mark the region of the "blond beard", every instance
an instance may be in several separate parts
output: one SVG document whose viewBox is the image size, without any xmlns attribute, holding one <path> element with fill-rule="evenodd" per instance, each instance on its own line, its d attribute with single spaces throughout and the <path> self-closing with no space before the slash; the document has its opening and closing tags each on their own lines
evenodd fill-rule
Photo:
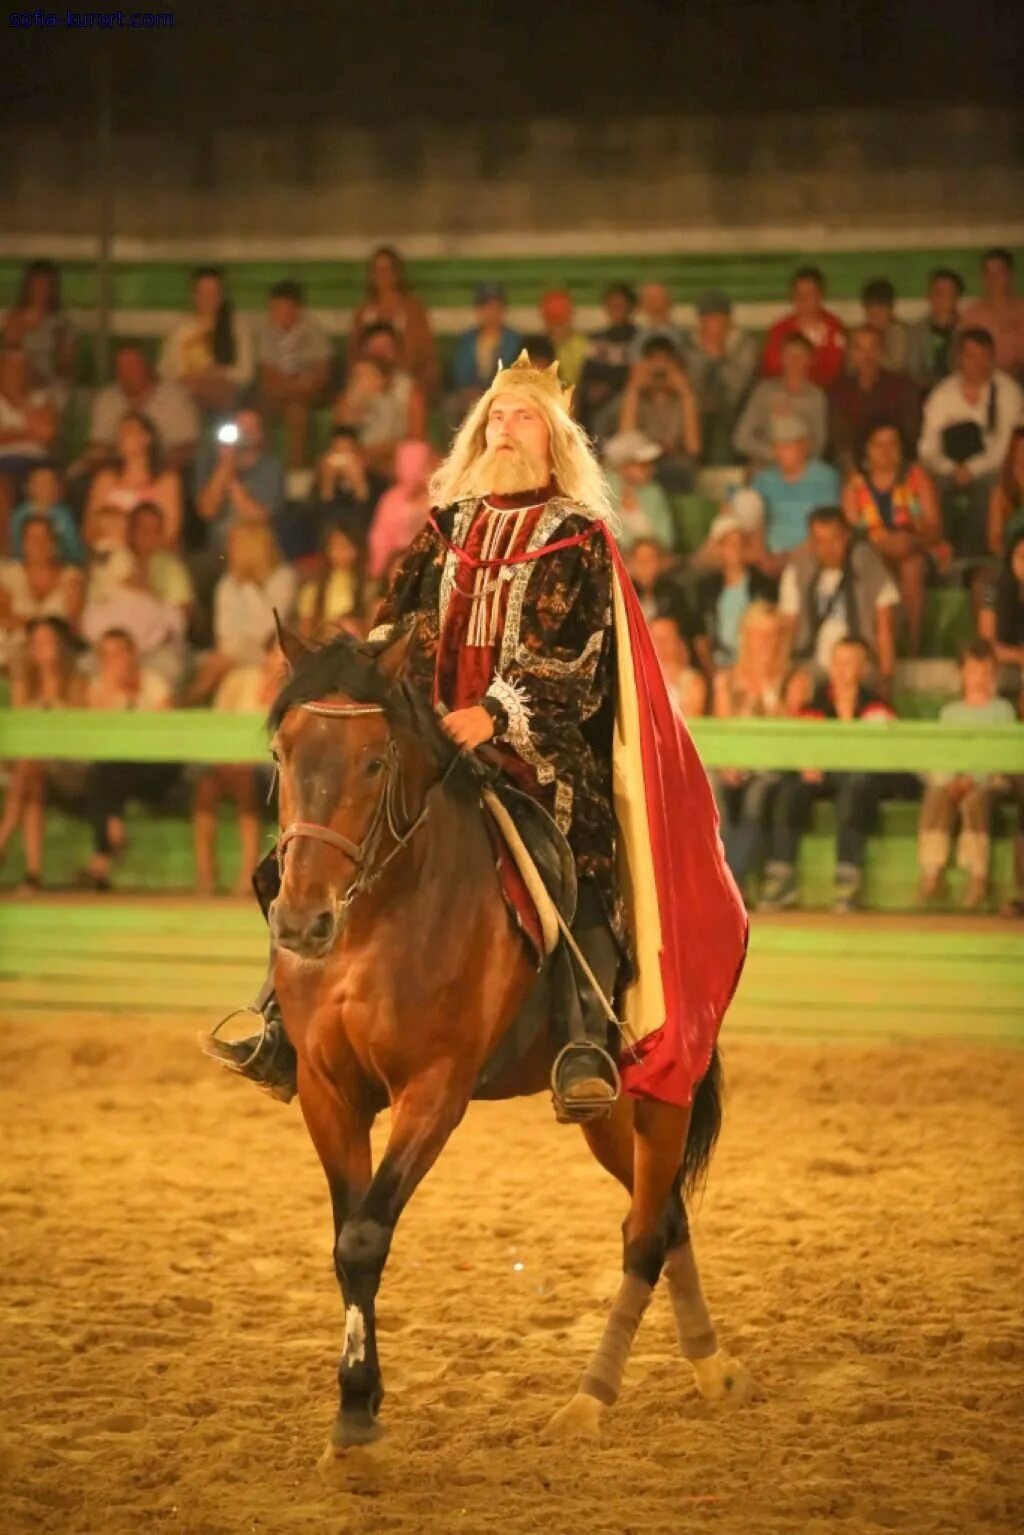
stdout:
<svg viewBox="0 0 1024 1535">
<path fill-rule="evenodd" d="M 487 448 L 475 463 L 467 478 L 471 493 L 481 498 L 491 494 L 513 494 L 542 488 L 550 478 L 550 469 L 518 444 L 513 444 L 511 449 Z"/>
</svg>

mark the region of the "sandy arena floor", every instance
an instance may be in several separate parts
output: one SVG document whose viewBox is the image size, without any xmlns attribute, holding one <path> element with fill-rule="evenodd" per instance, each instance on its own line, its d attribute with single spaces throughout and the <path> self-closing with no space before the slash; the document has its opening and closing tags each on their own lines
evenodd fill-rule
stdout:
<svg viewBox="0 0 1024 1535">
<path fill-rule="evenodd" d="M 356 1454 L 325 1483 L 315 1467 L 333 1411 L 342 1314 L 331 1268 L 328 1201 L 299 1117 L 203 1064 L 183 1026 L 80 1020 L 4 1027 L 2 1069 L 0 1531 L 93 1535 L 460 1531 L 520 1534 L 713 1531 L 726 1535 L 1012 1532 L 1024 1528 L 1024 1345 L 1019 1288 L 1024 1265 L 1024 1053 L 943 1045 L 863 1048 L 734 1041 L 726 1052 L 730 1084 L 726 1130 L 695 1227 L 705 1284 L 725 1341 L 754 1372 L 760 1399 L 729 1414 L 703 1405 L 675 1348 L 665 1298 L 655 1298 L 601 1451 L 543 1443 L 540 1428 L 572 1391 L 617 1280 L 622 1197 L 590 1161 L 576 1133 L 555 1127 L 545 1101 L 476 1107 L 401 1225 L 379 1308 L 390 1437 L 380 1449 Z"/>
</svg>

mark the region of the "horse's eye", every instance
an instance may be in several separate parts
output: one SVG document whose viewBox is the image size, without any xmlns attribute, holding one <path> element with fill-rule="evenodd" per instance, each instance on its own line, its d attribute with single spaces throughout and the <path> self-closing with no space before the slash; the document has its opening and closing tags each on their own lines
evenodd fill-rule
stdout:
<svg viewBox="0 0 1024 1535">
<path fill-rule="evenodd" d="M 380 758 L 371 758 L 366 765 L 366 770 L 367 776 L 376 776 L 385 768 L 384 760 Z"/>
</svg>

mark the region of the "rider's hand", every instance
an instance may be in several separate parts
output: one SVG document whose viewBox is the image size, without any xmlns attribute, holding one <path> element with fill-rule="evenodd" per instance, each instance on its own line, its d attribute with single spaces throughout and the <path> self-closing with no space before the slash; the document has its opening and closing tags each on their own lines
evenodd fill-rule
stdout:
<svg viewBox="0 0 1024 1535">
<path fill-rule="evenodd" d="M 462 749 L 472 749 L 491 739 L 494 732 L 494 722 L 488 710 L 480 705 L 451 712 L 441 718 L 441 726 Z"/>
</svg>

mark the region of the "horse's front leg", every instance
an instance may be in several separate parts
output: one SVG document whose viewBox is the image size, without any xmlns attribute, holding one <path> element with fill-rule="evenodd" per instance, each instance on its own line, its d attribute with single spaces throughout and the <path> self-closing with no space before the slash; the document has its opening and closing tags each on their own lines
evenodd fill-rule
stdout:
<svg viewBox="0 0 1024 1535">
<path fill-rule="evenodd" d="M 330 1441 L 336 1451 L 375 1440 L 383 1432 L 377 1420 L 383 1393 L 376 1338 L 375 1303 L 398 1218 L 423 1177 L 428 1173 L 467 1108 L 475 1078 L 447 1061 L 411 1081 L 394 1100 L 391 1133 L 386 1151 L 359 1206 L 343 1222 L 335 1251 L 346 1304 L 346 1335 L 339 1373 L 341 1403 Z"/>
</svg>

